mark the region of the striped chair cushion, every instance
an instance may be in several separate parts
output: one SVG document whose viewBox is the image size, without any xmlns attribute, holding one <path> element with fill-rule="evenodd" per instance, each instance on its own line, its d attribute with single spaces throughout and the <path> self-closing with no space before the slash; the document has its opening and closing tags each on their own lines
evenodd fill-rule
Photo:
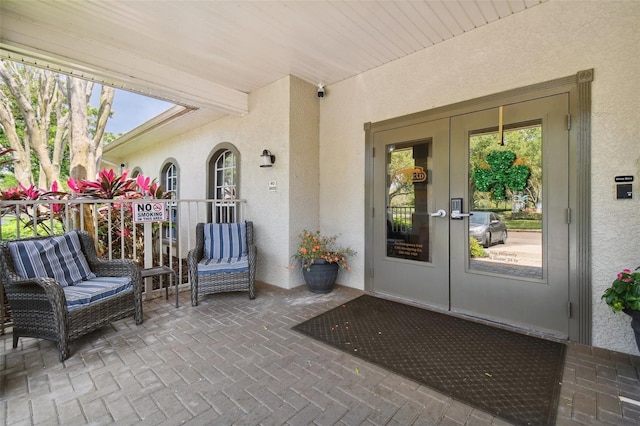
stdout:
<svg viewBox="0 0 640 426">
<path fill-rule="evenodd" d="M 51 277 L 63 286 L 71 285 L 96 276 L 91 271 L 81 248 L 77 232 L 73 231 L 62 235 L 39 240 L 16 241 L 8 243 L 17 273 L 23 278 Z"/>
<path fill-rule="evenodd" d="M 243 255 L 238 258 L 230 259 L 203 259 L 199 262 L 197 267 L 198 271 L 198 275 L 209 275 L 221 273 L 233 273 L 246 272 L 249 270 L 248 255 Z"/>
<path fill-rule="evenodd" d="M 208 223 L 204 225 L 205 249 L 205 257 L 209 259 L 229 259 L 238 258 L 242 255 L 247 255 L 246 232 L 246 224 L 244 223 Z"/>
<path fill-rule="evenodd" d="M 64 287 L 63 290 L 66 298 L 67 310 L 70 311 L 86 306 L 93 302 L 107 298 L 127 290 L 132 287 L 131 276 L 125 276 L 123 277 L 96 277 L 82 282 L 72 286 Z"/>
</svg>

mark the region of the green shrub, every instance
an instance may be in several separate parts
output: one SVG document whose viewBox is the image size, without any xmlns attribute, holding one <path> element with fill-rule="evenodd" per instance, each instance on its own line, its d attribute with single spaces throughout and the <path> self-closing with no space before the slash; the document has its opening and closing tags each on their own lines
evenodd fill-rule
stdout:
<svg viewBox="0 0 640 426">
<path fill-rule="evenodd" d="M 501 214 L 505 220 L 535 220 L 540 221 L 542 218 L 542 213 L 534 212 L 522 211 L 517 212 L 504 212 Z"/>
<path fill-rule="evenodd" d="M 488 254 L 476 239 L 472 237 L 469 237 L 469 248 L 470 256 L 471 258 L 480 257 L 488 257 Z"/>
</svg>

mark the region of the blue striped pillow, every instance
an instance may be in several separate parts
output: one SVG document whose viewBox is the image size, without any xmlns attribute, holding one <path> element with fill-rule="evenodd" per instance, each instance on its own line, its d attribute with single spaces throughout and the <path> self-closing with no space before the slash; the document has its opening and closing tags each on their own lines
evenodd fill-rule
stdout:
<svg viewBox="0 0 640 426">
<path fill-rule="evenodd" d="M 238 258 L 242 255 L 247 255 L 246 236 L 246 224 L 244 223 L 209 223 L 204 225 L 205 249 L 205 257 L 209 259 L 225 259 Z"/>
<path fill-rule="evenodd" d="M 97 277 L 91 271 L 82 250 L 77 232 L 73 231 L 66 234 L 39 240 L 15 241 L 8 243 L 16 271 L 22 278 L 52 277 L 64 287 L 88 279 Z"/>
</svg>

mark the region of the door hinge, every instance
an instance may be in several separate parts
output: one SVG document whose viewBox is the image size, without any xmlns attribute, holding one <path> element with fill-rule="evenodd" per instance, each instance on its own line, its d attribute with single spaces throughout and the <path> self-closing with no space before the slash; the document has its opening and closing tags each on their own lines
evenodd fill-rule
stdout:
<svg viewBox="0 0 640 426">
<path fill-rule="evenodd" d="M 566 211 L 567 224 L 571 224 L 572 218 L 571 216 L 572 214 L 571 208 L 567 208 Z"/>
<path fill-rule="evenodd" d="M 372 217 L 375 217 L 375 208 L 372 208 Z"/>
<path fill-rule="evenodd" d="M 567 310 L 568 318 L 571 318 L 572 316 L 572 306 L 571 302 L 568 302 L 567 305 Z"/>
<path fill-rule="evenodd" d="M 571 114 L 568 114 L 567 117 L 567 130 L 571 130 Z"/>
<path fill-rule="evenodd" d="M 375 147 L 372 147 L 372 157 L 375 158 Z"/>
</svg>

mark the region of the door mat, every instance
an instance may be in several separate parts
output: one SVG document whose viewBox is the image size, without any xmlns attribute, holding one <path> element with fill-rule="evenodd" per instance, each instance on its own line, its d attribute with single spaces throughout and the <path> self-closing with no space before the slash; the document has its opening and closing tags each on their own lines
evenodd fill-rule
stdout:
<svg viewBox="0 0 640 426">
<path fill-rule="evenodd" d="M 364 295 L 295 326 L 294 330 L 424 385 L 464 403 L 518 425 L 554 425 L 559 395 L 566 349 L 564 344 L 525 335 L 428 310 L 368 295 Z"/>
</svg>

